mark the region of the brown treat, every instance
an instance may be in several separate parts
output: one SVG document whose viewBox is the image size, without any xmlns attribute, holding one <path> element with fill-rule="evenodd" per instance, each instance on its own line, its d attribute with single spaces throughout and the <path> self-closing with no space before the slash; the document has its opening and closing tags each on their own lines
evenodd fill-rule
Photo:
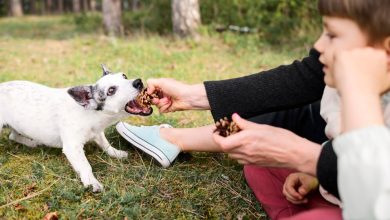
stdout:
<svg viewBox="0 0 390 220">
<path fill-rule="evenodd" d="M 144 88 L 139 94 L 136 99 L 138 104 L 142 107 L 145 108 L 146 108 L 150 107 L 152 103 L 151 102 L 153 98 L 157 98 L 159 97 L 158 95 L 159 91 L 155 90 L 155 92 L 151 94 L 148 94 L 146 88 Z"/>
<path fill-rule="evenodd" d="M 221 119 L 215 123 L 216 127 L 215 131 L 213 132 L 218 132 L 218 134 L 224 137 L 226 137 L 236 133 L 240 131 L 241 130 L 234 121 L 229 121 L 227 117 L 223 117 L 225 118 Z"/>
</svg>

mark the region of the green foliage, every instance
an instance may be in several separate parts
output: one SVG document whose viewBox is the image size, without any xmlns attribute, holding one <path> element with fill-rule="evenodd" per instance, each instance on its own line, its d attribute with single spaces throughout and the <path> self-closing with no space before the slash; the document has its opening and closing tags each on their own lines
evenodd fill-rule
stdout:
<svg viewBox="0 0 390 220">
<path fill-rule="evenodd" d="M 7 2 L 7 0 L 0 0 L 0 17 L 5 16 L 6 16 L 8 12 L 7 7 L 8 7 Z"/>
<path fill-rule="evenodd" d="M 219 25 L 227 26 L 229 25 L 246 26 L 250 28 L 258 30 L 258 37 L 271 43 L 278 43 L 282 42 L 312 39 L 310 35 L 316 34 L 320 27 L 320 17 L 317 12 L 317 1 L 309 0 L 263 0 L 259 1 L 247 0 L 199 0 L 202 23 L 212 27 Z M 139 11 L 131 12 L 125 12 L 124 17 L 124 26 L 130 33 L 140 29 L 144 32 L 156 32 L 162 34 L 170 33 L 172 29 L 171 12 L 170 0 L 155 1 L 151 0 L 144 0 Z"/>
<path fill-rule="evenodd" d="M 151 0 L 143 0 L 141 8 L 135 11 L 125 11 L 123 14 L 123 24 L 125 29 L 127 33 L 131 33 L 135 31 L 150 32 L 156 33 L 163 34 L 171 33 L 172 26 L 171 13 L 171 9 L 170 0 L 161 0 L 157 1 Z"/>
<path fill-rule="evenodd" d="M 319 18 L 316 5 L 317 1 L 309 0 L 263 0 L 259 1 L 245 0 L 200 0 L 201 14 L 203 24 L 214 25 L 229 25 L 246 26 L 258 30 L 261 37 L 272 43 L 276 43 L 298 37 L 298 34 L 304 35 L 309 31 L 318 28 L 320 19 Z"/>
<path fill-rule="evenodd" d="M 81 13 L 83 14 L 75 15 L 73 16 L 74 22 L 79 30 L 85 32 L 95 32 L 102 29 L 102 18 L 101 14 L 93 13 Z"/>
</svg>

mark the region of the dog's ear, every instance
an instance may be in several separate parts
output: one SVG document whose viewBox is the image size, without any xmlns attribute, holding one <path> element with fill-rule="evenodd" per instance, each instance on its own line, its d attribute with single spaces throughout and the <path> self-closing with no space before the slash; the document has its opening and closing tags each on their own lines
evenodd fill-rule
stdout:
<svg viewBox="0 0 390 220">
<path fill-rule="evenodd" d="M 95 109 L 97 105 L 96 101 L 94 100 L 93 95 L 94 87 L 91 85 L 88 85 L 84 86 L 78 86 L 68 89 L 68 93 L 76 102 L 82 106 L 87 109 Z"/>
<path fill-rule="evenodd" d="M 103 70 L 103 76 L 105 76 L 111 73 L 111 71 L 103 64 L 101 64 L 101 66 Z"/>
</svg>

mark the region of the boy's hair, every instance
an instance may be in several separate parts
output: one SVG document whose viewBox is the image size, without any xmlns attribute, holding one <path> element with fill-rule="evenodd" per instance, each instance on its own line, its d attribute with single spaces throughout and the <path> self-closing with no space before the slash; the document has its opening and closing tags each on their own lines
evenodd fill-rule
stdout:
<svg viewBox="0 0 390 220">
<path fill-rule="evenodd" d="M 390 35 L 390 20 L 389 16 L 390 10 L 390 0 L 318 0 L 318 7 L 319 11 L 322 16 L 330 16 L 350 19 L 356 22 L 359 27 L 366 33 L 370 44 L 379 42 L 383 40 Z"/>
</svg>

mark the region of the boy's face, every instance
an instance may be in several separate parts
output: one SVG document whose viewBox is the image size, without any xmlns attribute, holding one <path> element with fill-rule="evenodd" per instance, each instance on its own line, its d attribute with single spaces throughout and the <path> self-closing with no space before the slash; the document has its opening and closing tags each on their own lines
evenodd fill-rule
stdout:
<svg viewBox="0 0 390 220">
<path fill-rule="evenodd" d="M 333 72 L 332 74 L 334 56 L 337 51 L 344 50 L 348 50 L 356 48 L 368 46 L 368 40 L 366 36 L 356 23 L 352 20 L 344 18 L 333 17 L 323 16 L 323 32 L 320 37 L 315 43 L 314 48 L 320 52 L 320 56 L 319 60 L 324 66 L 323 70 L 325 74 L 324 80 L 327 85 L 334 87 Z"/>
</svg>

